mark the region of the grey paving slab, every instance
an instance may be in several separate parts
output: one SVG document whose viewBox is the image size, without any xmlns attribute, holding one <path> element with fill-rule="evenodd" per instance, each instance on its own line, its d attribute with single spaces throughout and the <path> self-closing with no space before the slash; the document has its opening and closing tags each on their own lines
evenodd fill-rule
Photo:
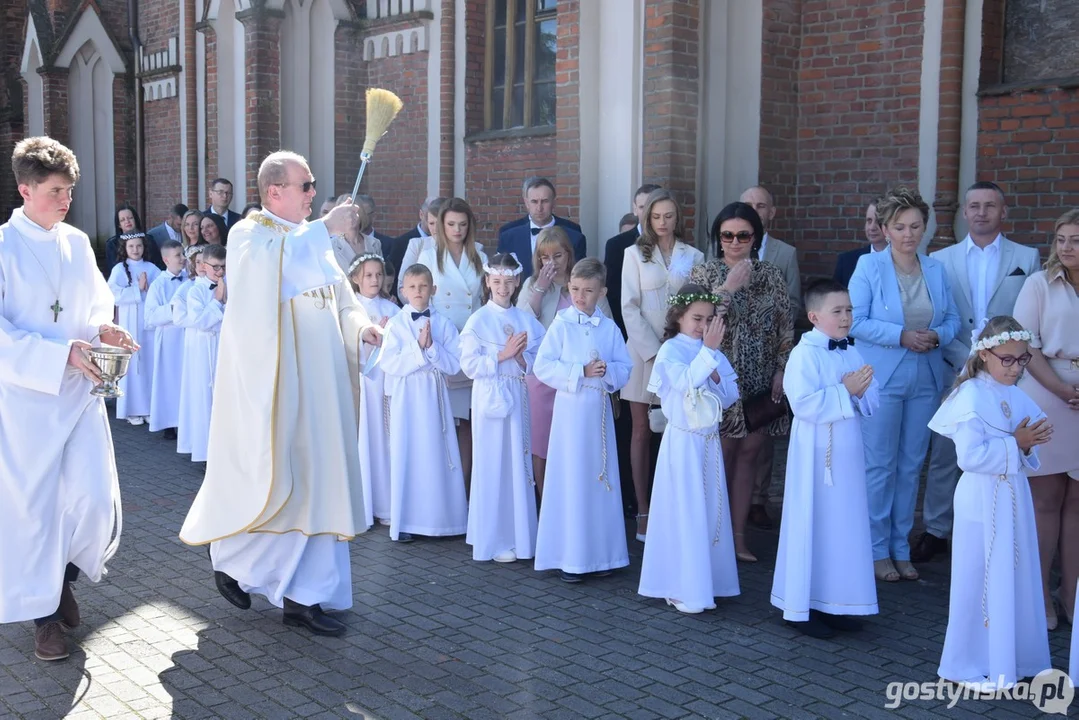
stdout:
<svg viewBox="0 0 1079 720">
<path fill-rule="evenodd" d="M 910 701 L 893 710 L 885 709 L 887 683 L 898 681 L 933 682 L 946 624 L 948 563 L 926 564 L 920 582 L 879 586 L 881 614 L 868 619 L 862 632 L 825 641 L 806 640 L 784 624 L 767 602 L 778 532 L 754 532 L 751 542 L 762 561 L 740 566 L 743 595 L 721 601 L 716 611 L 688 617 L 636 594 L 642 546 L 630 539 L 632 566 L 610 577 L 575 586 L 563 585 L 553 573 L 535 573 L 528 564 L 473 563 L 462 538 L 395 545 L 379 527 L 351 543 L 355 607 L 343 616 L 351 631 L 345 638 L 314 638 L 282 625 L 279 612 L 257 597 L 251 611 L 238 611 L 217 595 L 204 551 L 182 545 L 176 535 L 201 480 L 203 469 L 174 452 L 174 445 L 143 429 L 113 422 L 125 511 L 124 538 L 104 582 L 76 584 L 84 624 L 71 633 L 73 656 L 60 664 L 34 660 L 31 624 L 0 626 L 0 718 L 49 719 L 355 718 L 444 720 L 498 718 L 728 718 L 1039 717 L 1034 704 L 1016 701 L 966 702 L 949 711 L 944 701 Z M 1066 666 L 1070 628 L 1051 635 L 1054 665 Z"/>
</svg>

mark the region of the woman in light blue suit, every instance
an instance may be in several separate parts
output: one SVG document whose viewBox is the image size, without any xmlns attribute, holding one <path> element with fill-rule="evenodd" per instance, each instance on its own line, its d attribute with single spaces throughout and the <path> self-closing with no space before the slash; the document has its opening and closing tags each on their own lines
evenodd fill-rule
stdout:
<svg viewBox="0 0 1079 720">
<path fill-rule="evenodd" d="M 951 343 L 961 324 L 943 264 L 918 252 L 928 220 L 929 208 L 917 192 L 900 186 L 887 193 L 877 205 L 878 221 L 890 243 L 889 250 L 861 256 L 849 286 L 854 315 L 851 332 L 863 357 L 871 364 L 881 389 L 879 410 L 863 424 L 867 490 L 875 572 L 878 579 L 893 582 L 903 579 L 916 580 L 919 574 L 910 562 L 909 534 L 912 528 L 920 476 L 930 439 L 928 424 L 936 409 L 947 377 L 941 347 Z"/>
</svg>

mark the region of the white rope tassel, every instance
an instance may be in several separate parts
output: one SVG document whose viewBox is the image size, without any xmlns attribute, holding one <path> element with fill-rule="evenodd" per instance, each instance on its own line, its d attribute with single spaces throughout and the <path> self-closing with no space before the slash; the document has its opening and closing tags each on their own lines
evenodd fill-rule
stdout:
<svg viewBox="0 0 1079 720">
<path fill-rule="evenodd" d="M 524 454 L 524 465 L 527 479 L 530 485 L 536 487 L 532 464 L 532 453 L 530 431 L 530 401 L 526 378 L 523 374 L 513 378 L 518 381 L 520 391 L 522 414 L 522 435 Z"/>
<path fill-rule="evenodd" d="M 447 430 L 446 426 L 445 405 L 444 394 L 447 392 L 445 383 L 444 374 L 439 370 L 433 368 L 429 371 L 435 376 L 436 386 L 442 434 L 442 440 L 445 450 L 447 459 L 448 469 L 451 471 L 457 469 L 453 463 L 449 443 L 445 440 Z"/>
<path fill-rule="evenodd" d="M 611 486 L 609 482 L 607 471 L 608 450 L 607 449 L 607 428 L 606 424 L 608 403 L 609 404 L 607 391 L 601 387 L 585 384 L 584 387 L 600 393 L 602 398 L 601 419 L 601 449 L 602 465 L 600 474 L 598 479 L 604 486 L 607 491 L 611 491 Z"/>
<path fill-rule="evenodd" d="M 998 476 L 997 481 L 994 486 L 992 511 L 990 544 L 985 563 L 982 599 L 982 610 L 984 626 L 988 629 L 990 620 L 987 607 L 990 581 L 990 570 L 996 536 L 996 516 L 999 490 L 1002 484 L 1007 484 L 1011 495 L 1013 526 L 1012 534 L 1013 538 L 1013 562 L 1015 567 L 1019 567 L 1019 549 L 1016 537 L 1017 509 L 1017 500 L 1015 487 L 1008 477 L 1006 464 L 1005 473 Z"/>
<path fill-rule="evenodd" d="M 833 486 L 832 469 L 833 437 L 833 423 L 828 423 L 828 442 L 825 459 L 825 465 L 824 484 L 829 487 Z"/>
</svg>

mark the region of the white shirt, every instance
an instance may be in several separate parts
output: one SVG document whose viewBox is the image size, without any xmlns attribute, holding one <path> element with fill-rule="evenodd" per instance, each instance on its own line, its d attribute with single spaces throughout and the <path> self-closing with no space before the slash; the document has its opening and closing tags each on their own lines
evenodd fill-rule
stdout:
<svg viewBox="0 0 1079 720">
<path fill-rule="evenodd" d="M 762 240 L 758 255 L 759 260 L 764 261 L 766 256 L 765 256 L 767 244 L 769 237 L 768 233 L 766 232 L 763 237 Z"/>
<path fill-rule="evenodd" d="M 180 237 L 178 232 L 171 227 L 167 222 L 164 225 L 168 235 L 171 240 L 176 241 L 180 241 Z"/>
<path fill-rule="evenodd" d="M 1001 237 L 999 233 L 995 240 L 983 249 L 976 246 L 969 234 L 965 240 L 965 252 L 967 263 L 968 280 L 971 292 L 971 302 L 976 323 L 986 318 L 988 306 L 999 267 Z"/>
<path fill-rule="evenodd" d="M 529 221 L 530 231 L 538 229 L 540 230 L 555 226 L 555 220 L 553 216 L 547 225 L 541 226 L 535 225 L 530 216 Z M 531 235 L 531 250 L 534 255 L 537 243 L 538 233 L 534 232 Z"/>
</svg>

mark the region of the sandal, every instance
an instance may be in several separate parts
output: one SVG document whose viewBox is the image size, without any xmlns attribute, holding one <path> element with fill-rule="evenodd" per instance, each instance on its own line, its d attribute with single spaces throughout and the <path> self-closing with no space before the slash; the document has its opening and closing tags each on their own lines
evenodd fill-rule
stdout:
<svg viewBox="0 0 1079 720">
<path fill-rule="evenodd" d="M 648 513 L 644 513 L 642 514 L 638 514 L 634 517 L 637 522 L 637 530 L 635 537 L 636 540 L 643 543 L 646 541 L 646 532 L 640 532 L 640 519 L 648 519 Z M 647 522 L 645 524 L 647 527 Z"/>
<path fill-rule="evenodd" d="M 916 569 L 910 561 L 895 561 L 895 567 L 900 576 L 903 580 L 914 581 L 919 579 L 920 575 Z"/>
<path fill-rule="evenodd" d="M 883 559 L 874 561 L 874 574 L 877 580 L 887 582 L 899 582 L 900 576 L 890 558 Z"/>
<path fill-rule="evenodd" d="M 758 558 L 747 550 L 745 551 L 738 551 L 736 542 L 736 552 L 735 550 L 736 559 L 741 562 L 754 563 L 758 562 Z M 744 537 L 744 533 L 735 533 L 734 538 Z"/>
</svg>

